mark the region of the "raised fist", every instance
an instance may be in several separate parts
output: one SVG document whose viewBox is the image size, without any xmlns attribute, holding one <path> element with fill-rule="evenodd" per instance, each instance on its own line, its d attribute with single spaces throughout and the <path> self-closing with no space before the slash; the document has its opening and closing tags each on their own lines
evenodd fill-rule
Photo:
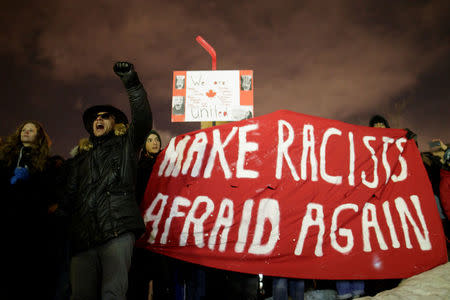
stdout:
<svg viewBox="0 0 450 300">
<path fill-rule="evenodd" d="M 136 72 L 135 72 L 133 64 L 132 64 L 128 62 L 116 62 L 114 65 L 113 69 L 115 73 L 119 76 L 127 89 L 140 85 L 140 82 Z"/>
<path fill-rule="evenodd" d="M 122 77 L 128 73 L 132 71 L 134 71 L 134 65 L 128 62 L 116 62 L 114 65 L 113 69 L 116 74 L 120 77 Z"/>
</svg>

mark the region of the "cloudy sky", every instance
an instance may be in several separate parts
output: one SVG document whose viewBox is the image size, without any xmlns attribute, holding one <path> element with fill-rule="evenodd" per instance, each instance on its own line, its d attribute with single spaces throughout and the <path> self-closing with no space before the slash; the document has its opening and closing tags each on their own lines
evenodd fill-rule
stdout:
<svg viewBox="0 0 450 300">
<path fill-rule="evenodd" d="M 29 119 L 39 120 L 44 124 L 53 142 L 53 152 L 68 157 L 70 149 L 86 134 L 81 121 L 82 112 L 91 105 L 110 103 L 129 113 L 127 97 L 119 79 L 113 74 L 112 67 L 115 61 L 128 60 L 134 64 L 149 95 L 154 117 L 154 127 L 162 133 L 164 146 L 172 136 L 199 129 L 200 123 L 170 123 L 170 113 L 172 74 L 173 70 L 211 70 L 211 56 L 194 40 L 199 34 L 214 47 L 217 53 L 217 70 L 254 69 L 255 116 L 260 116 L 280 109 L 284 109 L 365 126 L 373 114 L 383 114 L 394 127 L 409 128 L 418 134 L 420 150 L 428 150 L 427 142 L 432 138 L 440 138 L 450 143 L 450 41 L 450 4 L 449 0 L 367 1 L 265 1 L 202 1 L 198 0 L 146 1 L 135 0 L 121 1 L 53 0 L 31 1 L 16 0 L 2 4 L 0 43 L 2 107 L 0 111 L 0 136 L 9 135 L 21 121 Z"/>
</svg>

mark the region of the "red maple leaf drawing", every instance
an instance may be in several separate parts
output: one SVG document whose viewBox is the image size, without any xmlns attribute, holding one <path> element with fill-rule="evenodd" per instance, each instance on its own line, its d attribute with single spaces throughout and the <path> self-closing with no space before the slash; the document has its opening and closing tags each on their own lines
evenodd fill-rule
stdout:
<svg viewBox="0 0 450 300">
<path fill-rule="evenodd" d="M 205 94 L 210 98 L 211 98 L 215 96 L 216 94 L 214 91 L 210 90 Z"/>
</svg>

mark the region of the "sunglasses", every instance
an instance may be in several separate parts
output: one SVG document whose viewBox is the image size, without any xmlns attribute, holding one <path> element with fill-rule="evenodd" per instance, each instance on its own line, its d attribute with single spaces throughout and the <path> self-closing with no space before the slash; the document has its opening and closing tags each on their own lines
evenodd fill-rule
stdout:
<svg viewBox="0 0 450 300">
<path fill-rule="evenodd" d="M 106 112 L 102 113 L 98 113 L 95 117 L 96 118 L 101 117 L 103 119 L 109 119 L 112 115 L 113 117 L 113 114 Z"/>
</svg>

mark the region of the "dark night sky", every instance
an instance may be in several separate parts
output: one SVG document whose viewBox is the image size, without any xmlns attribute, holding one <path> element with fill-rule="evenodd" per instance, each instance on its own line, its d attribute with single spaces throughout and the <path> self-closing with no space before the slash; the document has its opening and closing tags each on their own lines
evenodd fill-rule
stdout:
<svg viewBox="0 0 450 300">
<path fill-rule="evenodd" d="M 16 0 L 2 4 L 0 23 L 2 30 L 0 41 L 2 108 L 0 112 L 0 136 L 9 135 L 22 120 L 33 119 L 43 122 L 53 142 L 53 152 L 68 157 L 70 149 L 86 134 L 81 121 L 82 112 L 91 105 L 109 103 L 121 108 L 129 115 L 128 100 L 120 81 L 112 71 L 113 62 L 126 59 L 134 64 L 149 95 L 154 115 L 154 127 L 162 133 L 164 146 L 172 136 L 199 129 L 200 123 L 170 123 L 172 70 L 210 70 L 211 58 L 194 39 L 199 34 L 214 47 L 217 53 L 217 70 L 253 69 L 255 76 L 255 116 L 284 109 L 366 126 L 371 115 L 384 114 L 393 127 L 410 128 L 418 134 L 421 150 L 428 150 L 427 143 L 431 138 L 439 138 L 450 143 L 450 75 L 450 4 L 449 0 L 425 1 L 283 1 L 198 1 L 112 1 L 62 0 L 24 1 Z"/>
</svg>

